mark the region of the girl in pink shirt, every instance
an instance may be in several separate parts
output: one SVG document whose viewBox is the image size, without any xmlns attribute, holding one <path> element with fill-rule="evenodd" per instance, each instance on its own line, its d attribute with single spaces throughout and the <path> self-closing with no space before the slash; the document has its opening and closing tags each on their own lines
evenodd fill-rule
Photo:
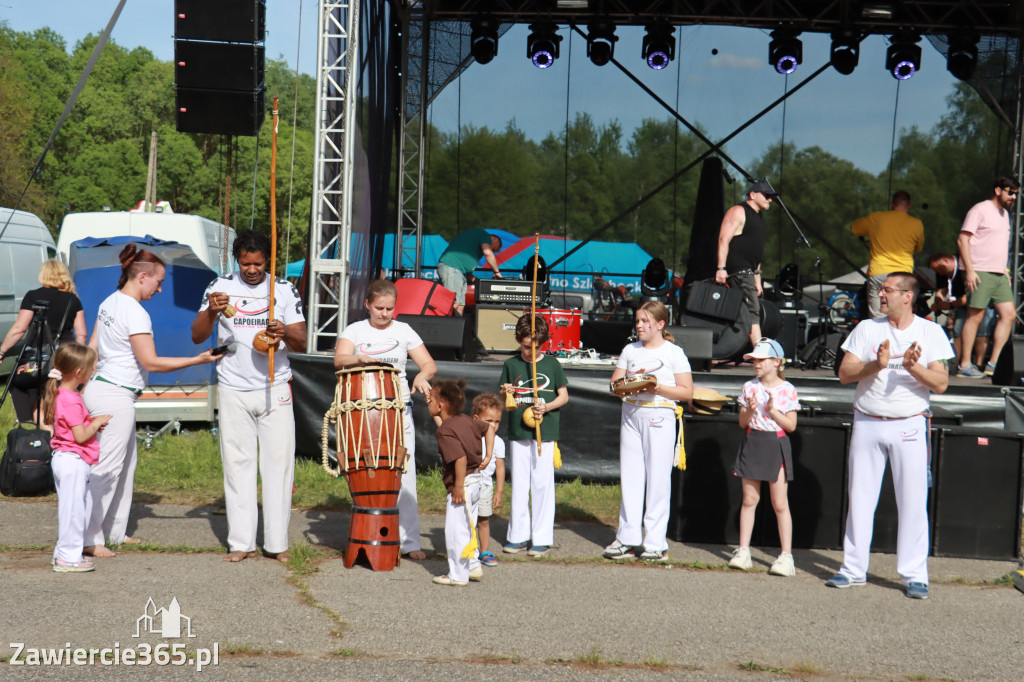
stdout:
<svg viewBox="0 0 1024 682">
<path fill-rule="evenodd" d="M 90 467 L 98 461 L 99 445 L 95 435 L 105 427 L 112 415 L 90 416 L 80 393 L 95 370 L 98 354 L 90 347 L 73 342 L 60 346 L 53 355 L 53 366 L 61 375 L 61 379 L 51 378 L 47 384 L 44 406 L 45 423 L 53 425 L 51 465 L 58 496 L 58 514 L 59 534 L 51 565 L 54 572 L 83 572 L 95 570 L 93 562 L 83 557 L 85 527 L 91 511 L 92 501 L 88 486 Z"/>
</svg>

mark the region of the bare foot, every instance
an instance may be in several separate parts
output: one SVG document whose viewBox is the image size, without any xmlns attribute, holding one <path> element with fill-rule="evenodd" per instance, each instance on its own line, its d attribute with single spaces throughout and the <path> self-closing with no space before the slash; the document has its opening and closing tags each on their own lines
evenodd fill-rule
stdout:
<svg viewBox="0 0 1024 682">
<path fill-rule="evenodd" d="M 415 550 L 410 552 L 406 555 L 409 559 L 414 560 L 426 560 L 426 553 L 421 550 Z"/>
<path fill-rule="evenodd" d="M 83 554 L 92 556 L 98 558 L 108 558 L 116 556 L 116 553 L 102 545 L 92 545 L 83 547 Z"/>
<path fill-rule="evenodd" d="M 282 563 L 286 563 L 290 560 L 290 556 L 287 551 L 279 553 L 264 552 L 264 556 L 267 558 L 274 559 Z"/>
<path fill-rule="evenodd" d="M 249 552 L 237 551 L 233 551 L 225 555 L 224 561 L 235 563 L 240 562 L 246 559 L 255 557 L 258 554 L 254 551 Z"/>
<path fill-rule="evenodd" d="M 126 536 L 124 539 L 122 544 L 127 545 L 137 545 L 142 544 L 142 540 L 132 537 Z"/>
</svg>

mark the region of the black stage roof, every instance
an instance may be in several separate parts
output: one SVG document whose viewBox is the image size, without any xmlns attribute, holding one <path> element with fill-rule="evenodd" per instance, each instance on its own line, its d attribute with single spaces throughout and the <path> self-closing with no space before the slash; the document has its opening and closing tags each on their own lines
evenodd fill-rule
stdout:
<svg viewBox="0 0 1024 682">
<path fill-rule="evenodd" d="M 406 9 L 423 14 L 434 21 L 464 21 L 486 14 L 503 23 L 528 23 L 536 21 L 584 24 L 597 17 L 621 25 L 641 25 L 657 19 L 665 20 L 675 25 L 701 24 L 774 28 L 785 25 L 801 31 L 829 33 L 841 29 L 855 29 L 867 34 L 890 34 L 900 29 L 914 30 L 922 34 L 945 34 L 971 28 L 984 35 L 1019 36 L 1024 32 L 1024 3 L 1019 0 L 908 0 L 884 2 L 864 0 L 514 0 L 424 0 L 404 3 Z"/>
</svg>

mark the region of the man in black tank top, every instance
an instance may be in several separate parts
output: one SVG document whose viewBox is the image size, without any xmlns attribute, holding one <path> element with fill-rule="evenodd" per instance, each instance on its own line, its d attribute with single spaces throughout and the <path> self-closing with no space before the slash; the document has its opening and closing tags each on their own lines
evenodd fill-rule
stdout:
<svg viewBox="0 0 1024 682">
<path fill-rule="evenodd" d="M 746 201 L 729 209 L 723 218 L 718 242 L 716 282 L 740 289 L 744 295 L 744 305 L 741 309 L 740 321 L 749 332 L 751 343 L 755 344 L 761 338 L 759 297 L 762 293 L 761 274 L 761 263 L 763 258 L 766 234 L 762 213 L 770 208 L 773 196 L 779 196 L 767 179 L 756 181 L 748 190 Z"/>
</svg>

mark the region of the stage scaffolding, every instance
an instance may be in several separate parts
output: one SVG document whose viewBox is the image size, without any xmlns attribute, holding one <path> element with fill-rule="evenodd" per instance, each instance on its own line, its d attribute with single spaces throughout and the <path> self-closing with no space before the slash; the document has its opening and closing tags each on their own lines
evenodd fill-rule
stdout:
<svg viewBox="0 0 1024 682">
<path fill-rule="evenodd" d="M 589 6 L 599 4 L 614 23 L 640 25 L 661 17 L 676 25 L 699 24 L 736 25 L 770 28 L 785 23 L 805 31 L 827 32 L 846 26 L 867 33 L 889 34 L 907 24 L 927 35 L 941 52 L 945 46 L 942 35 L 954 29 L 975 26 L 992 52 L 1002 51 L 1004 62 L 1000 74 L 979 74 L 972 85 L 1012 131 L 1013 171 L 1018 180 L 1024 179 L 1024 72 L 1022 68 L 1024 6 L 994 0 L 908 0 L 900 5 L 907 16 L 865 19 L 850 14 L 860 3 L 844 0 L 828 3 L 806 0 L 768 0 L 752 8 L 741 2 L 648 0 L 644 2 L 613 0 L 604 3 L 566 2 L 551 0 L 320 0 L 317 59 L 313 222 L 311 226 L 308 263 L 308 348 L 310 353 L 325 353 L 334 348 L 337 332 L 349 322 L 350 296 L 358 295 L 363 283 L 350 292 L 352 276 L 369 276 L 367 267 L 354 268 L 349 255 L 353 245 L 353 202 L 353 193 L 356 151 L 357 78 L 367 78 L 359 36 L 377 25 L 367 22 L 361 26 L 361 7 L 377 13 L 388 7 L 401 35 L 396 176 L 394 191 L 395 265 L 399 274 L 418 276 L 421 270 L 427 113 L 431 100 L 471 64 L 469 20 L 486 13 L 501 22 L 500 35 L 514 24 L 546 19 L 562 25 L 585 25 L 598 13 Z M 1021 229 L 1022 201 L 1017 201 L 1011 258 L 1018 306 L 1024 286 L 1024 233 Z M 364 258 L 370 247 L 359 242 Z M 374 72 L 371 78 L 392 77 Z"/>
</svg>

